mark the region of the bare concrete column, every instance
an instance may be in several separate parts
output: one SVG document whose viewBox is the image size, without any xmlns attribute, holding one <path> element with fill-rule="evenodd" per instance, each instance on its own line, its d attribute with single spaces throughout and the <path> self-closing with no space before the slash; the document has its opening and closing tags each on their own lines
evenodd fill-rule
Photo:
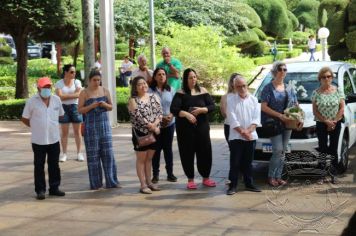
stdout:
<svg viewBox="0 0 356 236">
<path fill-rule="evenodd" d="M 85 82 L 87 85 L 87 81 L 90 70 L 94 65 L 95 61 L 95 57 L 94 52 L 95 54 L 94 41 L 94 0 L 82 0 L 82 19 L 83 35 L 83 39 L 84 61 L 84 70 Z"/>
<path fill-rule="evenodd" d="M 103 81 L 103 86 L 109 89 L 112 96 L 113 109 L 112 112 L 109 112 L 109 116 L 111 125 L 115 125 L 117 122 L 117 112 L 116 91 L 115 68 L 115 48 L 114 27 L 113 0 L 100 0 L 99 3 L 100 30 L 100 45 Z"/>
</svg>

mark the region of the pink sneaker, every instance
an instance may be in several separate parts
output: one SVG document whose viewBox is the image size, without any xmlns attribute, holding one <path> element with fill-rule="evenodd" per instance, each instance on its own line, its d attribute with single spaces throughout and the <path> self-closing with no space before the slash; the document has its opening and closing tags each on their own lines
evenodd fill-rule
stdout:
<svg viewBox="0 0 356 236">
<path fill-rule="evenodd" d="M 203 185 L 207 186 L 208 187 L 216 187 L 216 182 L 214 180 L 210 179 L 206 179 L 204 180 L 203 181 Z"/>
<path fill-rule="evenodd" d="M 197 184 L 195 182 L 191 181 L 192 182 L 188 182 L 187 185 L 187 189 L 192 189 L 190 190 L 197 189 Z"/>
</svg>

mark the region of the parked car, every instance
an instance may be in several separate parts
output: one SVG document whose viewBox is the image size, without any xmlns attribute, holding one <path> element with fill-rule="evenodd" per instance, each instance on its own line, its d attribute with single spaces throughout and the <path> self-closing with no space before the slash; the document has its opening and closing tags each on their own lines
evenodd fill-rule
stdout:
<svg viewBox="0 0 356 236">
<path fill-rule="evenodd" d="M 12 37 L 13 36 L 8 35 L 0 34 L 0 37 L 5 39 L 7 44 L 10 46 L 12 51 L 11 52 L 11 56 L 15 61 L 17 58 L 17 53 L 15 43 Z"/>
<path fill-rule="evenodd" d="M 295 165 L 319 165 L 317 157 L 315 155 L 318 145 L 318 141 L 316 133 L 316 125 L 313 114 L 311 96 L 313 91 L 319 87 L 319 82 L 317 78 L 318 72 L 322 67 L 327 66 L 331 68 L 334 74 L 333 84 L 345 93 L 345 103 L 344 115 L 345 121 L 342 125 L 338 146 L 338 169 L 340 173 L 345 172 L 348 166 L 348 161 L 349 149 L 356 141 L 356 67 L 352 64 L 341 62 L 302 62 L 287 64 L 288 72 L 285 79 L 285 83 L 292 87 L 296 93 L 300 106 L 305 112 L 304 128 L 300 131 L 293 130 L 286 155 L 286 164 Z M 255 160 L 258 162 L 268 162 L 271 155 L 272 147 L 269 139 L 263 131 L 263 127 L 258 127 L 257 130 L 259 137 L 256 144 L 256 151 Z M 260 101 L 261 92 L 265 85 L 269 83 L 272 79 L 271 72 L 264 77 L 261 84 L 256 90 L 254 94 Z"/>
<path fill-rule="evenodd" d="M 33 42 L 34 41 L 29 41 L 27 46 L 27 50 L 29 59 L 38 58 L 42 58 L 42 50 L 41 45 Z"/>
<path fill-rule="evenodd" d="M 47 42 L 43 42 L 45 43 L 42 43 L 42 57 L 45 58 L 49 58 L 49 59 L 51 58 L 51 54 L 50 53 L 52 49 L 52 43 Z"/>
</svg>

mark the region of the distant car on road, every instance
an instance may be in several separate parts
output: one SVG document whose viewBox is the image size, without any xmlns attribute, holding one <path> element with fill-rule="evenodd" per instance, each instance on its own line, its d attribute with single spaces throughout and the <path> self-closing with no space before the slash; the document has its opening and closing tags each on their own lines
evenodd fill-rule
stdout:
<svg viewBox="0 0 356 236">
<path fill-rule="evenodd" d="M 51 58 L 51 54 L 50 53 L 52 49 L 52 43 L 47 42 L 43 42 L 45 43 L 42 43 L 42 57 L 45 58 L 49 58 L 49 59 Z"/>
<path fill-rule="evenodd" d="M 31 41 L 29 41 L 27 46 L 27 50 L 29 59 L 38 58 L 42 58 L 42 49 L 40 44 L 35 43 Z"/>
<path fill-rule="evenodd" d="M 316 159 L 310 159 L 306 153 L 315 153 L 318 146 L 318 141 L 316 133 L 316 124 L 312 110 L 312 105 L 311 96 L 313 91 L 318 88 L 320 84 L 317 78 L 318 73 L 321 68 L 327 66 L 331 68 L 334 74 L 333 84 L 343 91 L 345 95 L 345 103 L 344 116 L 345 120 L 342 124 L 338 146 L 338 169 L 340 173 L 345 172 L 348 166 L 348 161 L 349 149 L 356 141 L 356 67 L 351 64 L 343 62 L 302 62 L 287 64 L 288 72 L 285 79 L 285 83 L 293 88 L 297 95 L 298 101 L 305 114 L 304 128 L 300 131 L 293 130 L 289 144 L 288 152 L 294 154 L 292 155 L 287 153 L 286 158 L 286 164 L 303 166 L 303 164 L 314 165 L 318 164 Z M 269 161 L 272 150 L 272 146 L 270 140 L 264 132 L 262 127 L 258 127 L 257 130 L 259 137 L 256 144 L 256 151 L 255 160 L 258 162 L 265 162 Z M 254 94 L 260 101 L 261 93 L 265 85 L 269 83 L 273 78 L 270 72 L 265 77 L 260 85 L 256 90 Z"/>
<path fill-rule="evenodd" d="M 8 35 L 0 34 L 0 38 L 4 38 L 6 42 L 11 48 L 11 56 L 15 61 L 17 58 L 17 53 L 15 43 L 12 37 L 13 36 Z"/>
</svg>

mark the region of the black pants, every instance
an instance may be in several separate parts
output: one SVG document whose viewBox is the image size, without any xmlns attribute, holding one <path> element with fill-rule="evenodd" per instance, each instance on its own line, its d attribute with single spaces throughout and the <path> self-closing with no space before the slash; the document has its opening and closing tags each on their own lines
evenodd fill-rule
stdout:
<svg viewBox="0 0 356 236">
<path fill-rule="evenodd" d="M 340 137 L 341 125 L 341 121 L 339 121 L 336 125 L 334 130 L 330 131 L 327 131 L 327 126 L 325 123 L 321 122 L 316 122 L 316 130 L 318 139 L 318 143 L 319 147 L 318 151 L 322 153 L 331 155 L 333 158 L 331 163 L 330 172 L 331 175 L 336 175 L 336 167 L 338 163 L 338 154 L 337 154 L 339 135 Z"/>
<path fill-rule="evenodd" d="M 230 186 L 236 188 L 238 184 L 238 176 L 240 169 L 243 173 L 243 175 L 245 186 L 250 186 L 253 184 L 252 171 L 252 162 L 254 158 L 254 154 L 256 142 L 255 140 L 251 141 L 247 141 L 238 139 L 230 141 L 230 146 L 231 150 L 230 163 L 229 180 L 231 181 Z"/>
<path fill-rule="evenodd" d="M 188 179 L 194 179 L 194 165 L 195 153 L 196 155 L 197 163 L 197 167 L 198 171 L 203 178 L 209 178 L 212 164 L 212 152 L 210 136 L 209 132 L 210 128 L 207 122 L 196 126 L 188 124 L 189 125 L 185 127 L 176 127 L 178 145 L 181 161 L 184 172 Z"/>
<path fill-rule="evenodd" d="M 173 156 L 172 145 L 175 127 L 174 123 L 173 125 L 170 126 L 165 128 L 161 128 L 160 131 L 160 135 L 158 136 L 155 154 L 154 155 L 152 161 L 153 176 L 159 176 L 159 172 L 161 151 L 163 150 L 165 162 L 166 166 L 165 166 L 167 173 L 167 175 L 172 175 L 173 173 Z"/>
<path fill-rule="evenodd" d="M 39 145 L 32 143 L 32 147 L 34 154 L 34 170 L 35 188 L 35 192 L 37 193 L 46 191 L 46 185 L 45 174 L 44 167 L 45 169 L 46 155 L 47 157 L 49 183 L 50 191 L 54 191 L 57 190 L 61 180 L 59 164 L 60 146 L 59 142 L 47 145 Z"/>
</svg>

